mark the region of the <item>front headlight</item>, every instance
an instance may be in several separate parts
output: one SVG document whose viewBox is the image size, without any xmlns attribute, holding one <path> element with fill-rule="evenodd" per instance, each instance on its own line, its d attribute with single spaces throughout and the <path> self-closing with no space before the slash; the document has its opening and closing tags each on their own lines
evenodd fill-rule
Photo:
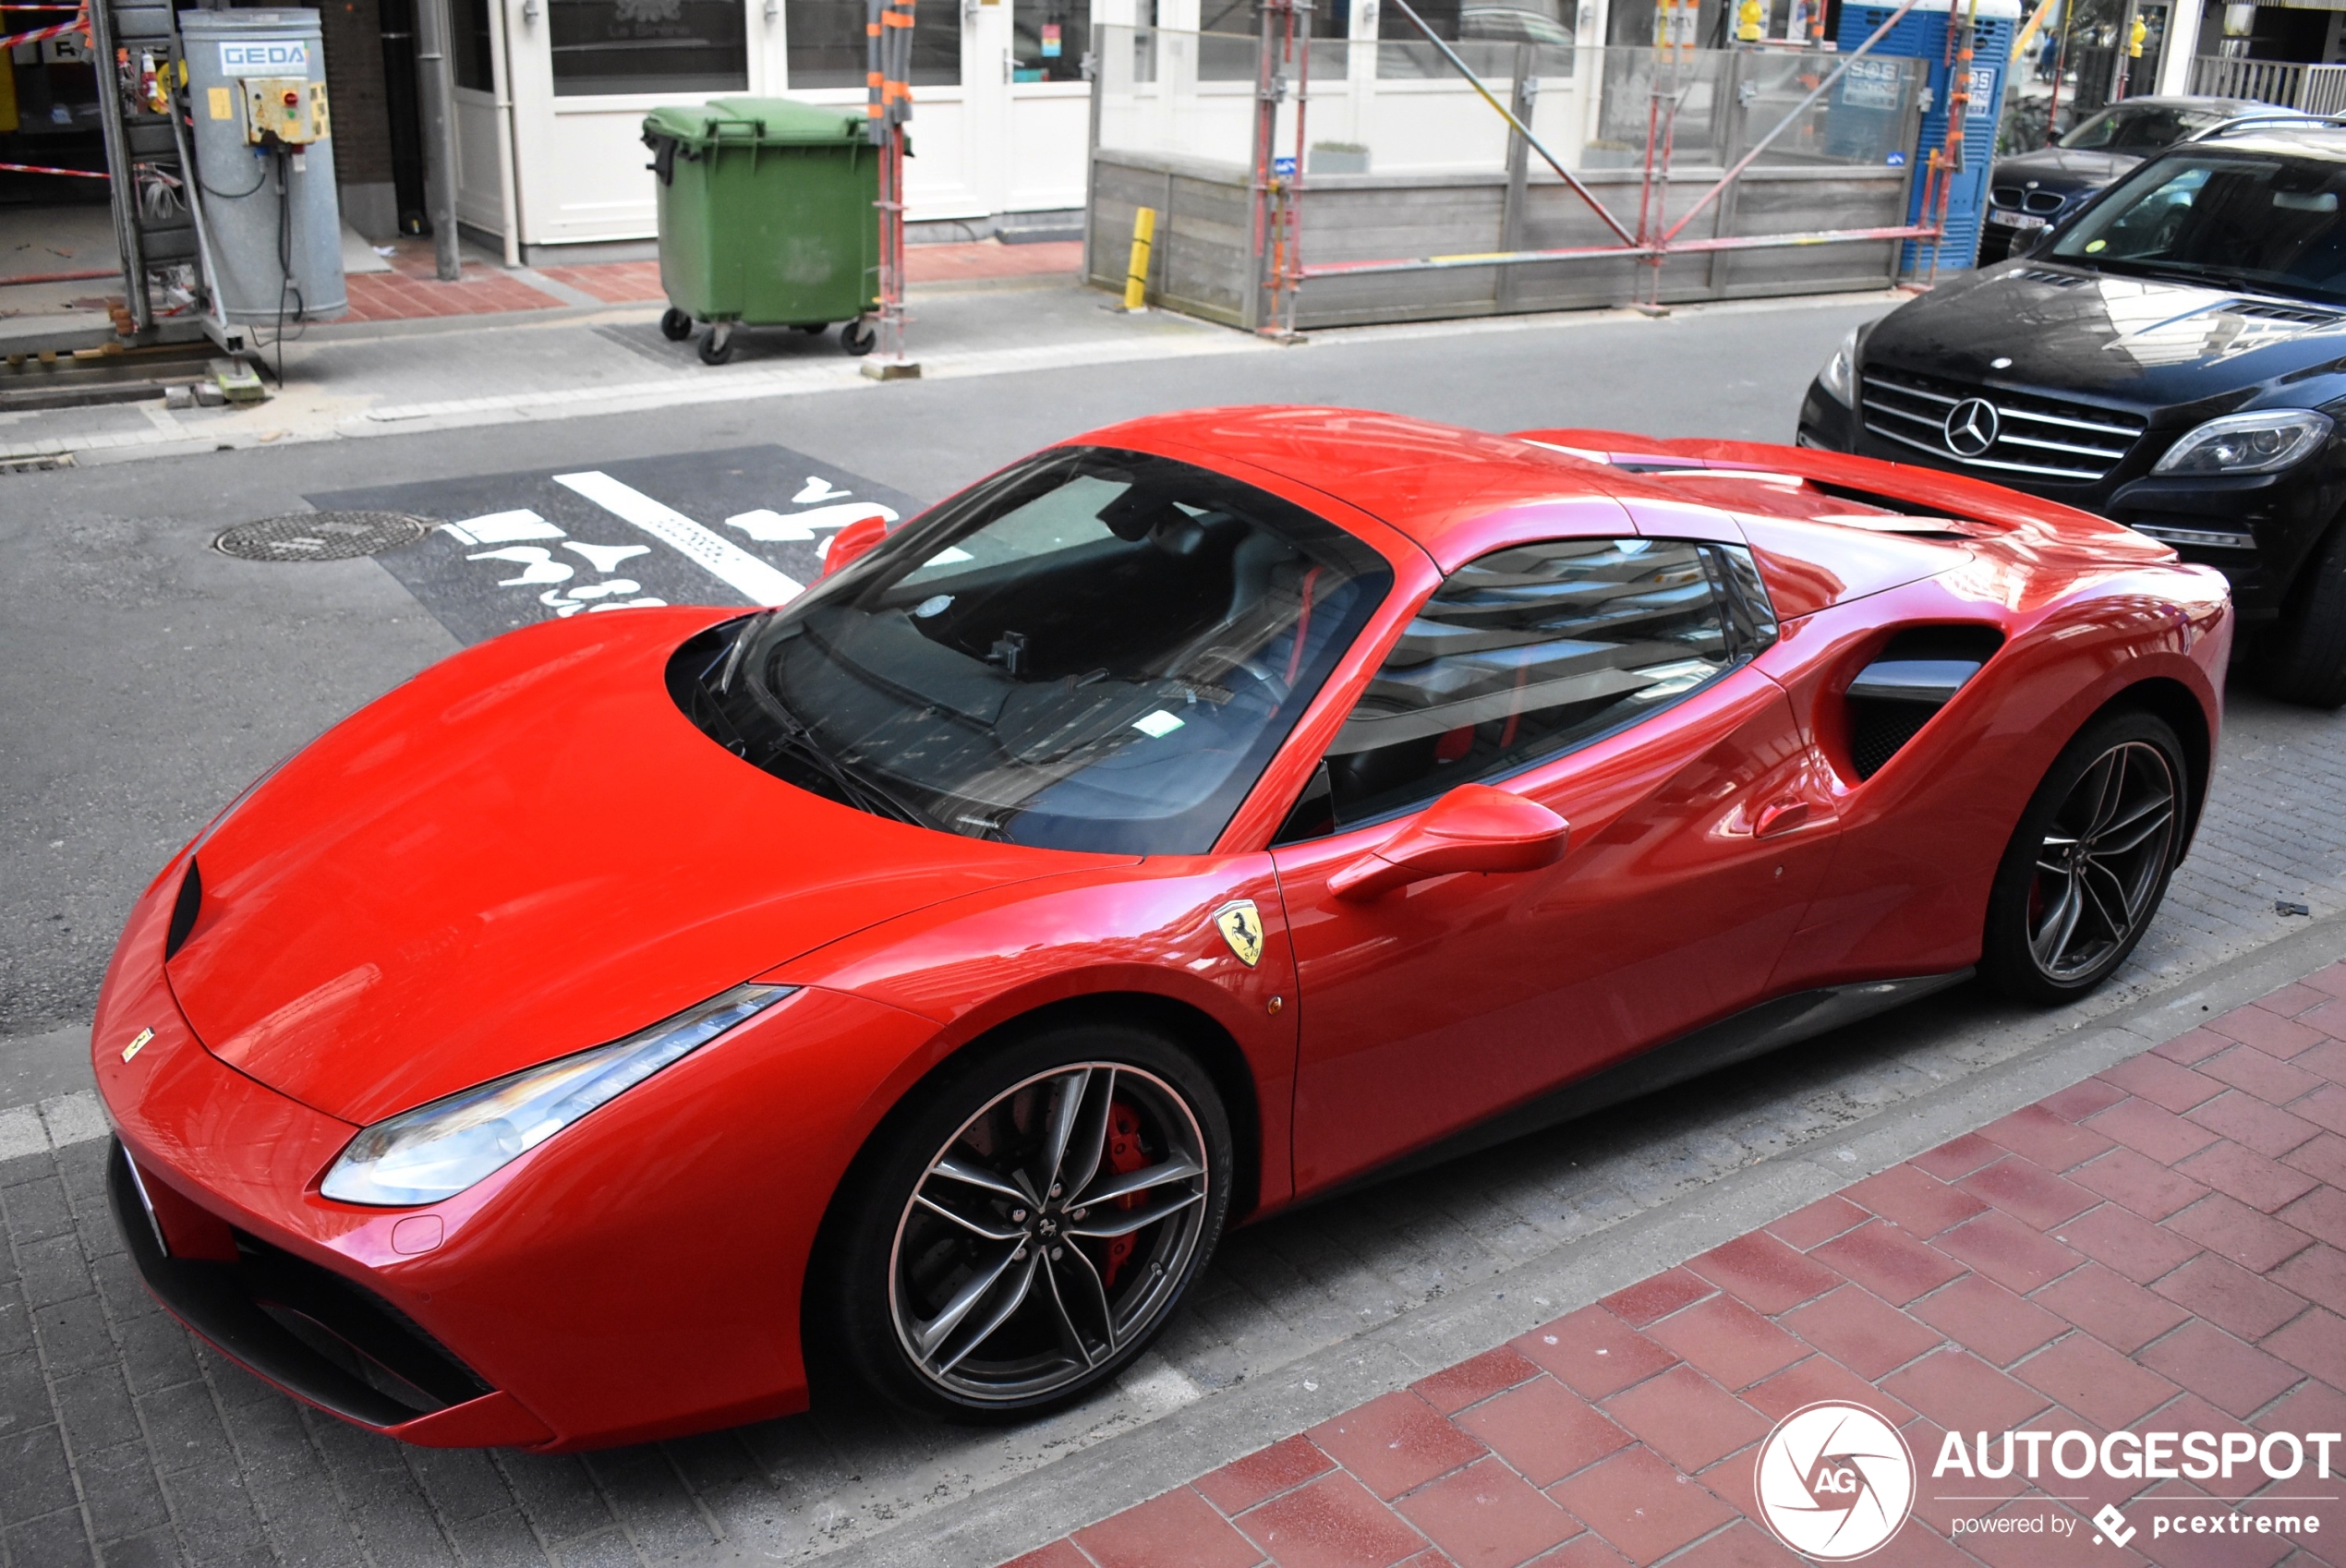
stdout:
<svg viewBox="0 0 2346 1568">
<path fill-rule="evenodd" d="M 1816 379 L 1824 392 L 1845 407 L 1854 406 L 1854 368 L 1861 328 L 1853 328 Z"/>
<path fill-rule="evenodd" d="M 2277 409 L 2226 416 L 2206 422 L 2184 435 L 2159 460 L 2152 472 L 2161 475 L 2212 476 L 2251 475 L 2272 472 L 2289 466 L 2313 452 L 2333 430 L 2332 418 L 2310 409 Z"/>
<path fill-rule="evenodd" d="M 400 1114 L 362 1130 L 338 1158 L 322 1185 L 323 1196 L 353 1204 L 406 1207 L 432 1203 L 465 1190 L 620 1093 L 791 994 L 794 987 L 744 984 L 627 1038 L 536 1067 Z"/>
</svg>

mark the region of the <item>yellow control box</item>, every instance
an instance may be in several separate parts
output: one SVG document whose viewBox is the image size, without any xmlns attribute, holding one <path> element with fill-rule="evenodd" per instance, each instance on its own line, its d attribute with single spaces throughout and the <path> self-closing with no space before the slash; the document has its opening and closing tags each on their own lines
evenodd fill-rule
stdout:
<svg viewBox="0 0 2346 1568">
<path fill-rule="evenodd" d="M 253 78 L 241 79 L 246 117 L 246 140 L 252 144 L 305 146 L 330 137 L 326 85 L 321 82 L 312 82 L 301 78 Z"/>
</svg>

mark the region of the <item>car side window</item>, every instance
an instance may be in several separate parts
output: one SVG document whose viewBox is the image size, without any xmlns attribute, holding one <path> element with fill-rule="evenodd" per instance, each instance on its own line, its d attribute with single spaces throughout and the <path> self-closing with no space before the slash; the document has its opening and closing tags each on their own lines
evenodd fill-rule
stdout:
<svg viewBox="0 0 2346 1568">
<path fill-rule="evenodd" d="M 1774 640 L 1776 626 L 1750 552 L 1739 546 L 1637 537 L 1565 539 L 1512 547 L 1473 561 L 1451 575 L 1419 611 L 1360 699 L 1275 841 L 1299 842 L 1421 805 L 1461 783 L 1499 778 L 1620 730 L 1675 703 Z"/>
</svg>

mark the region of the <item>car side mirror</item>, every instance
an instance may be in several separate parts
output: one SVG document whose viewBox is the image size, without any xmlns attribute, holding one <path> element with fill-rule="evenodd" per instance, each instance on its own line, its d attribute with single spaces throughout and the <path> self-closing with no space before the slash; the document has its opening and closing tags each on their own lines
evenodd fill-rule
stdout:
<svg viewBox="0 0 2346 1568">
<path fill-rule="evenodd" d="M 845 525 L 833 537 L 824 559 L 823 577 L 827 578 L 840 572 L 887 538 L 887 523 L 877 515 L 863 518 Z"/>
<path fill-rule="evenodd" d="M 1569 826 L 1565 819 L 1539 803 L 1486 785 L 1466 783 L 1445 794 L 1385 843 L 1335 873 L 1326 885 L 1336 897 L 1349 901 L 1371 901 L 1410 883 L 1457 873 L 1511 873 L 1536 869 L 1560 861 L 1568 846 Z"/>
</svg>

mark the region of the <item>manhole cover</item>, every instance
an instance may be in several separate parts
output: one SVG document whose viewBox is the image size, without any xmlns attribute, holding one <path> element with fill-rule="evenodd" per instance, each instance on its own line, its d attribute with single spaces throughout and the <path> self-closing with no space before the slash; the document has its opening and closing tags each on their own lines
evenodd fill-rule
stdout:
<svg viewBox="0 0 2346 1568">
<path fill-rule="evenodd" d="M 364 511 L 329 511 L 269 518 L 230 527 L 216 537 L 213 548 L 227 555 L 247 561 L 336 561 L 372 555 L 418 541 L 435 525 L 430 520 L 401 513 Z"/>
</svg>

